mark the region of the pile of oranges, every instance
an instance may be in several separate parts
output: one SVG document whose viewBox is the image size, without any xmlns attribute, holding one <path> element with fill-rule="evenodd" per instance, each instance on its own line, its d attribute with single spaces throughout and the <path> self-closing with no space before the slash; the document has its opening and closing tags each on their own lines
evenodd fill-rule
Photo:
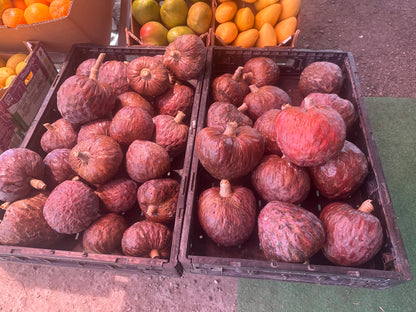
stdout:
<svg viewBox="0 0 416 312">
<path fill-rule="evenodd" d="M 1 20 L 4 25 L 10 27 L 15 27 L 22 24 L 31 24 L 58 18 L 63 17 L 67 15 L 71 4 L 71 0 L 0 0 L 0 8 Z"/>
</svg>

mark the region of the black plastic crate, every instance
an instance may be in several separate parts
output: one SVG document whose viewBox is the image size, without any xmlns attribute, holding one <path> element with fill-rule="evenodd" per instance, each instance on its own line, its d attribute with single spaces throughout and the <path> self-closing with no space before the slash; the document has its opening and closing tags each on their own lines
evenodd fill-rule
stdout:
<svg viewBox="0 0 416 312">
<path fill-rule="evenodd" d="M 82 240 L 75 235 L 70 235 L 50 249 L 32 248 L 0 245 L 0 260 L 5 261 L 75 267 L 93 269 L 117 270 L 171 276 L 180 276 L 183 272 L 178 260 L 178 256 L 185 204 L 185 199 L 188 186 L 188 179 L 192 154 L 196 123 L 203 82 L 203 72 L 198 79 L 192 82 L 195 92 L 192 113 L 189 119 L 189 129 L 187 147 L 184 154 L 175 158 L 169 175 L 180 182 L 180 187 L 176 218 L 174 224 L 171 228 L 172 232 L 172 245 L 169 259 L 155 259 L 140 257 L 133 257 L 121 255 L 85 253 L 82 249 Z M 43 157 L 47 154 L 40 148 L 40 138 L 46 130 L 42 125 L 47 122 L 52 122 L 61 117 L 57 109 L 56 98 L 57 92 L 60 86 L 66 79 L 74 74 L 77 67 L 81 62 L 89 58 L 96 58 L 101 53 L 106 53 L 104 61 L 111 60 L 130 61 L 140 56 L 164 55 L 165 47 L 106 47 L 83 44 L 77 44 L 72 47 L 63 64 L 24 140 L 20 147 L 26 147 L 39 153 Z M 140 212 L 137 205 L 137 212 L 126 212 L 127 219 L 134 220 Z M 0 211 L 0 220 L 3 215 Z"/>
<path fill-rule="evenodd" d="M 302 98 L 297 89 L 300 73 L 309 64 L 316 61 L 330 61 L 340 66 L 346 78 L 340 96 L 351 101 L 354 105 L 358 116 L 354 130 L 348 135 L 347 139 L 357 145 L 367 156 L 369 163 L 369 173 L 367 179 L 358 191 L 346 201 L 356 208 L 366 199 L 372 199 L 375 207 L 373 214 L 379 218 L 383 226 L 385 239 L 382 249 L 371 261 L 360 267 L 342 267 L 331 264 L 323 255 L 321 251 L 310 259 L 309 264 L 285 263 L 267 260 L 259 247 L 257 227 L 248 241 L 239 247 L 224 248 L 217 245 L 205 234 L 199 223 L 197 213 L 197 203 L 200 193 L 211 186 L 219 186 L 219 181 L 212 178 L 200 164 L 195 152 L 193 156 L 190 175 L 190 180 L 180 249 L 179 260 L 186 272 L 211 275 L 218 275 L 320 284 L 375 288 L 382 289 L 410 280 L 412 276 L 400 232 L 396 223 L 396 218 L 372 133 L 352 54 L 340 51 L 316 51 L 295 49 L 291 50 L 263 49 L 239 49 L 227 47 L 211 47 L 208 53 L 208 61 L 211 65 L 205 76 L 198 119 L 197 132 L 205 126 L 206 113 L 210 104 L 214 102 L 211 93 L 211 84 L 214 78 L 222 74 L 234 72 L 237 67 L 242 65 L 252 57 L 263 56 L 271 58 L 280 65 L 281 73 L 278 85 L 290 95 L 293 105 L 300 105 Z M 309 197 L 300 205 L 319 216 L 320 210 L 329 202 L 314 190 L 312 185 Z M 250 187 L 250 178 L 244 177 L 233 183 Z M 260 208 L 265 204 L 260 201 Z"/>
</svg>

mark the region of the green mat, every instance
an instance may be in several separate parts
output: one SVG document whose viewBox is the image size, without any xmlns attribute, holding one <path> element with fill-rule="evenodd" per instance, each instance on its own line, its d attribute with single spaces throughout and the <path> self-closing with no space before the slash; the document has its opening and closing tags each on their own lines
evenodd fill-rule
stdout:
<svg viewBox="0 0 416 312">
<path fill-rule="evenodd" d="M 416 156 L 416 99 L 400 98 L 366 98 L 365 103 L 367 107 L 374 136 L 394 208 L 396 213 L 398 225 L 404 242 L 412 272 L 416 275 L 416 242 L 414 229 L 416 225 Z M 385 290 L 378 290 L 337 286 L 326 286 L 240 278 L 238 284 L 238 311 L 242 312 L 247 311 L 269 311 L 317 311 L 380 312 L 416 312 L 416 279 Z"/>
</svg>

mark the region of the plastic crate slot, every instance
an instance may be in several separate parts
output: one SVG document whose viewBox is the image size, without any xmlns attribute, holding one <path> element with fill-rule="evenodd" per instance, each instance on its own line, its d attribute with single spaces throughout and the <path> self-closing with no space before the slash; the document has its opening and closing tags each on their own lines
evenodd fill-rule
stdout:
<svg viewBox="0 0 416 312">
<path fill-rule="evenodd" d="M 195 192 L 196 182 L 195 184 L 196 178 L 196 173 L 194 170 L 191 174 L 190 186 L 191 188 L 190 187 L 191 192 Z"/>
<path fill-rule="evenodd" d="M 188 188 L 188 175 L 184 174 L 182 176 L 182 180 L 181 195 L 184 196 L 186 195 L 186 192 Z"/>
<path fill-rule="evenodd" d="M 347 271 L 347 274 L 350 276 L 358 277 L 360 276 L 360 272 L 358 271 Z"/>
<path fill-rule="evenodd" d="M 215 272 L 219 272 L 222 273 L 223 271 L 223 267 L 219 266 L 213 266 L 212 268 L 211 266 L 211 271 Z"/>
<path fill-rule="evenodd" d="M 229 264 L 231 267 L 241 267 L 241 262 L 237 261 L 230 261 Z"/>
<path fill-rule="evenodd" d="M 182 219 L 184 218 L 184 214 L 185 210 L 184 208 L 180 208 L 178 214 L 179 212 L 179 219 L 183 220 Z"/>
</svg>

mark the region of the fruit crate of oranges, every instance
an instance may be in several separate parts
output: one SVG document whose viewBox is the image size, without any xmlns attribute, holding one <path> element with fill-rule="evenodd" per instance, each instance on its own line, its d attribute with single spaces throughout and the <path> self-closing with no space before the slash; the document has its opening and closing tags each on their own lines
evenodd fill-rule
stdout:
<svg viewBox="0 0 416 312">
<path fill-rule="evenodd" d="M 211 33 L 214 26 L 214 3 L 210 1 L 178 0 L 166 0 L 162 1 L 154 0 L 131 0 L 131 8 L 130 13 L 131 25 L 131 29 L 126 29 L 126 39 L 129 46 L 137 45 L 152 46 L 166 46 L 178 36 L 185 34 L 198 34 L 208 47 L 210 45 Z"/>
<path fill-rule="evenodd" d="M 212 41 L 214 45 L 242 47 L 242 48 L 257 47 L 261 48 L 266 47 L 294 47 L 299 33 L 299 14 L 301 6 L 301 0 L 216 0 L 214 7 L 214 18 L 213 37 Z"/>
<path fill-rule="evenodd" d="M 42 42 L 46 50 L 56 52 L 68 52 L 74 43 L 90 43 L 106 45 L 109 44 L 111 33 L 114 0 L 91 0 L 87 1 L 75 0 L 0 0 L 0 51 L 18 51 L 24 49 L 24 42 L 28 40 L 36 40 Z"/>
</svg>

